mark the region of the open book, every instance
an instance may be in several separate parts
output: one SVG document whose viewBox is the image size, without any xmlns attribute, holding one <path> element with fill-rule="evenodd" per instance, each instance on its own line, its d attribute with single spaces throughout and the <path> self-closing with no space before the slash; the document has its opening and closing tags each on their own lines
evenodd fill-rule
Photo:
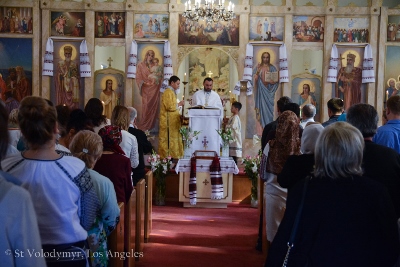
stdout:
<svg viewBox="0 0 400 267">
<path fill-rule="evenodd" d="M 278 72 L 270 72 L 266 70 L 261 72 L 262 81 L 264 82 L 268 82 L 269 83 L 270 81 L 277 82 L 278 80 Z"/>
<path fill-rule="evenodd" d="M 218 107 L 214 106 L 207 106 L 197 105 L 195 106 L 190 107 L 187 109 L 219 109 Z"/>
</svg>

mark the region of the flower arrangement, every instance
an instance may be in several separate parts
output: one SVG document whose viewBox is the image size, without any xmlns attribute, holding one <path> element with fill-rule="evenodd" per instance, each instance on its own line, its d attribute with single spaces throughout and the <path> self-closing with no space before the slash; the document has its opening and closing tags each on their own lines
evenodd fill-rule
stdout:
<svg viewBox="0 0 400 267">
<path fill-rule="evenodd" d="M 155 177 L 156 186 L 155 203 L 157 205 L 165 205 L 165 199 L 166 181 L 166 177 L 168 173 L 168 172 L 171 168 L 171 157 L 169 156 L 163 159 L 162 160 L 159 154 L 157 154 L 153 149 L 152 153 L 148 159 L 148 163 L 150 163 L 152 172 L 153 172 L 153 176 Z"/>
<path fill-rule="evenodd" d="M 242 164 L 245 166 L 244 171 L 251 181 L 252 185 L 251 192 L 251 198 L 255 200 L 257 200 L 257 186 L 259 171 L 261 159 L 261 150 L 259 150 L 259 154 L 253 157 L 252 157 L 248 155 L 242 160 Z"/>
<path fill-rule="evenodd" d="M 198 135 L 199 135 L 201 131 L 192 131 L 190 127 L 181 127 L 179 131 L 182 136 L 182 139 L 184 142 L 185 147 L 189 147 L 192 143 L 194 139 L 198 140 Z"/>
<path fill-rule="evenodd" d="M 225 128 L 227 129 L 222 129 L 216 130 L 221 138 L 223 146 L 227 146 L 229 143 L 233 141 L 232 131 L 231 128 Z"/>
</svg>

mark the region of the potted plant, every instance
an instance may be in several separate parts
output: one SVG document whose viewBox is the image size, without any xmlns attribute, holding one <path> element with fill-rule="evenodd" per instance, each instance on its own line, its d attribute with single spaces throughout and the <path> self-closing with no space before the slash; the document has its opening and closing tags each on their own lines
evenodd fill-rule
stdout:
<svg viewBox="0 0 400 267">
<path fill-rule="evenodd" d="M 165 203 L 166 180 L 166 177 L 171 167 L 171 157 L 169 156 L 163 159 L 160 158 L 160 155 L 156 154 L 154 150 L 153 150 L 151 155 L 148 159 L 149 164 L 150 162 L 152 172 L 155 179 L 156 190 L 155 193 L 155 205 L 161 206 L 166 204 Z"/>
<path fill-rule="evenodd" d="M 185 127 L 181 127 L 179 131 L 182 136 L 182 139 L 184 143 L 184 157 L 186 158 L 190 158 L 192 153 L 191 152 L 191 145 L 194 139 L 198 140 L 198 135 L 199 135 L 201 131 L 192 131 L 190 127 L 189 127 L 183 126 Z"/>
<path fill-rule="evenodd" d="M 222 129 L 216 130 L 221 138 L 222 142 L 222 150 L 221 157 L 229 157 L 229 143 L 233 141 L 232 130 L 229 128 L 225 128 L 227 129 Z"/>
<path fill-rule="evenodd" d="M 242 161 L 245 167 L 244 170 L 246 174 L 251 181 L 251 206 L 253 207 L 257 207 L 258 205 L 258 190 L 257 192 L 258 184 L 258 179 L 260 164 L 261 159 L 260 152 L 259 154 L 253 157 L 247 155 Z"/>
</svg>

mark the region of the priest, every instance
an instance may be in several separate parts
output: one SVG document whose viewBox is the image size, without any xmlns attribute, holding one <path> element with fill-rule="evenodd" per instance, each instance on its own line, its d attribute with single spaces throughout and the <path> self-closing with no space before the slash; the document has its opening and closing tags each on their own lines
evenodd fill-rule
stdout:
<svg viewBox="0 0 400 267">
<path fill-rule="evenodd" d="M 180 79 L 175 75 L 170 77 L 169 81 L 169 85 L 163 93 L 161 97 L 160 113 L 159 134 L 159 150 L 158 152 L 161 158 L 166 158 L 164 157 L 170 156 L 173 158 L 179 158 L 183 156 L 183 149 L 182 138 L 180 135 L 179 130 L 181 126 L 181 122 L 180 118 L 179 107 L 185 105 L 183 100 L 177 104 L 176 92 L 179 88 L 180 84 Z"/>
<path fill-rule="evenodd" d="M 208 77 L 206 78 L 205 78 L 203 82 L 204 90 L 200 90 L 193 94 L 192 101 L 192 106 L 198 106 L 198 105 L 206 107 L 214 107 L 218 108 L 222 111 L 223 109 L 222 102 L 220 97 L 217 93 L 212 90 L 213 86 L 213 79 Z M 221 116 L 223 116 L 223 111 L 222 113 L 221 111 Z"/>
</svg>

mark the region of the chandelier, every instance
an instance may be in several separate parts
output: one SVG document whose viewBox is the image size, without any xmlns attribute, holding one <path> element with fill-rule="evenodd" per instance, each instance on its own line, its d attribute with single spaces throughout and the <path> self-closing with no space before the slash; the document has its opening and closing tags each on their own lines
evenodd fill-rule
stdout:
<svg viewBox="0 0 400 267">
<path fill-rule="evenodd" d="M 202 7 L 201 0 L 195 0 L 194 6 L 192 6 L 190 0 L 185 3 L 185 11 L 182 16 L 192 21 L 198 21 L 199 19 L 204 20 L 208 23 L 209 22 L 229 21 L 235 18 L 234 9 L 235 5 L 230 2 L 229 3 L 226 10 L 225 5 L 224 7 L 225 0 L 217 0 L 219 1 L 218 5 L 213 2 L 216 0 L 205 0 L 205 3 Z"/>
</svg>

